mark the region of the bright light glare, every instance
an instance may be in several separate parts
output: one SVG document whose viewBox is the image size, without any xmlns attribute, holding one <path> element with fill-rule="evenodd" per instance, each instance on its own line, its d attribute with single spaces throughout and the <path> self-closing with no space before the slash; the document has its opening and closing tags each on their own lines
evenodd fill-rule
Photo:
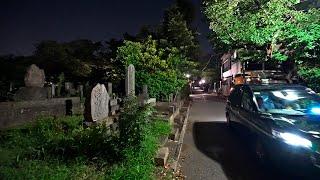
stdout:
<svg viewBox="0 0 320 180">
<path fill-rule="evenodd" d="M 308 140 L 297 135 L 290 133 L 281 133 L 279 134 L 282 139 L 284 139 L 285 143 L 289 144 L 290 145 L 296 146 L 300 146 L 308 148 L 312 147 L 312 145 L 311 141 Z"/>
<path fill-rule="evenodd" d="M 192 76 L 189 74 L 184 75 L 188 78 L 190 78 Z"/>
<path fill-rule="evenodd" d="M 303 97 L 296 96 L 298 95 L 294 92 L 290 91 L 285 91 L 284 93 L 280 91 L 274 91 L 271 93 L 275 94 L 273 95 L 282 99 L 285 99 L 291 101 L 297 100 Z"/>
<path fill-rule="evenodd" d="M 204 84 L 205 82 L 205 80 L 203 79 L 202 80 L 201 79 L 199 83 L 201 84 Z"/>
<path fill-rule="evenodd" d="M 311 113 L 316 115 L 320 115 L 320 107 L 315 107 L 311 108 Z"/>
</svg>

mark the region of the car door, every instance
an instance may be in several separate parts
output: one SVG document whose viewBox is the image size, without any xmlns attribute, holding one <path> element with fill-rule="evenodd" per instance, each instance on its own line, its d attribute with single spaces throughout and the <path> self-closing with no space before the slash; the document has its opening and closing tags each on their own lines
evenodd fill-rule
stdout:
<svg viewBox="0 0 320 180">
<path fill-rule="evenodd" d="M 244 86 L 242 89 L 241 103 L 240 106 L 238 115 L 241 122 L 241 123 L 251 130 L 255 127 L 253 122 L 255 117 L 254 115 L 256 111 L 255 104 L 253 100 L 253 95 L 249 88 Z"/>
<path fill-rule="evenodd" d="M 248 133 L 253 134 L 251 133 L 258 135 L 268 135 L 268 125 L 266 120 L 262 118 L 261 114 L 258 110 L 256 105 L 253 100 L 254 99 L 253 94 L 250 88 L 245 86 L 242 90 L 241 107 L 239 111 L 239 117 L 244 125 L 248 128 L 250 132 Z"/>
<path fill-rule="evenodd" d="M 239 123 L 241 123 L 238 116 L 241 102 L 241 87 L 239 86 L 235 86 L 230 95 L 228 101 L 229 113 L 231 121 Z"/>
</svg>

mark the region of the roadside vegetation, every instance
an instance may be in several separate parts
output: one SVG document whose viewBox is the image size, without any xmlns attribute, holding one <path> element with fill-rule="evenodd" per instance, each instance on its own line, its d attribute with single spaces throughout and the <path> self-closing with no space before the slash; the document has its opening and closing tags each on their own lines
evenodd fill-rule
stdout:
<svg viewBox="0 0 320 180">
<path fill-rule="evenodd" d="M 18 128 L 2 131 L 0 137 L 0 179 L 112 179 L 153 179 L 155 167 L 153 159 L 158 148 L 158 140 L 160 136 L 168 135 L 170 131 L 170 126 L 168 122 L 160 119 L 154 119 L 152 115 L 153 109 L 147 106 L 139 107 L 135 99 L 128 99 L 123 112 L 120 118 L 122 122 L 119 127 L 120 133 L 113 132 L 107 127 L 102 124 L 89 127 L 82 126 L 83 116 L 78 116 L 57 118 L 49 117 L 41 117 L 34 123 L 23 126 Z"/>
<path fill-rule="evenodd" d="M 238 54 L 237 58 L 244 61 L 273 62 L 285 62 L 284 69 L 288 75 L 288 80 L 295 75 L 302 77 L 308 85 L 318 91 L 320 90 L 319 81 L 320 53 L 320 11 L 318 6 L 315 1 L 280 0 L 236 0 L 230 1 L 226 0 L 220 1 L 204 0 L 204 13 L 209 21 L 212 34 L 210 38 L 216 52 L 226 53 L 229 50 L 237 50 Z"/>
</svg>

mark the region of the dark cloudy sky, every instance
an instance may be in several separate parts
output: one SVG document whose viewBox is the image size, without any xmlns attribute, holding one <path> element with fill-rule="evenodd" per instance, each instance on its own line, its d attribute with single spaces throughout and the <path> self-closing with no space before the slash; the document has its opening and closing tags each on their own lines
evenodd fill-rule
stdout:
<svg viewBox="0 0 320 180">
<path fill-rule="evenodd" d="M 143 25 L 157 25 L 162 19 L 163 11 L 173 3 L 173 0 L 1 0 L 0 7 L 0 55 L 11 53 L 18 55 L 28 55 L 32 53 L 34 49 L 34 44 L 42 40 L 47 40 L 68 41 L 78 39 L 90 39 L 95 41 L 106 40 L 113 38 L 121 38 L 123 33 L 127 32 L 131 34 L 136 34 Z M 209 31 L 207 25 L 201 21 L 200 4 L 200 0 L 193 0 L 197 8 L 196 19 L 195 24 L 198 30 L 201 34 L 200 40 L 203 51 L 210 51 L 209 45 L 206 39 L 206 35 Z"/>
</svg>

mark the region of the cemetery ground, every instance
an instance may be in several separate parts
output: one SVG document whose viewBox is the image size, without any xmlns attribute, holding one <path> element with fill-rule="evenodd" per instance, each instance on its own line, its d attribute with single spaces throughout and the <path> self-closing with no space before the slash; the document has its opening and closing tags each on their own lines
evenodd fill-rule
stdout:
<svg viewBox="0 0 320 180">
<path fill-rule="evenodd" d="M 158 119 L 154 119 L 150 114 L 150 109 L 133 106 L 124 111 L 122 121 L 128 123 L 127 125 L 120 125 L 120 133 L 124 133 L 123 137 L 111 130 L 102 123 L 91 127 L 82 126 L 83 116 L 76 116 L 56 118 L 50 117 L 44 117 L 40 118 L 33 124 L 28 124 L 18 128 L 8 130 L 1 133 L 0 162 L 0 179 L 96 179 L 145 179 L 152 176 L 155 167 L 153 159 L 158 148 L 158 140 L 160 136 L 168 135 L 171 127 L 168 122 Z M 128 133 L 128 125 L 134 128 Z"/>
<path fill-rule="evenodd" d="M 25 87 L 20 88 L 19 93 L 15 94 L 16 100 L 11 102 L 3 102 L 1 112 L 2 113 L 0 131 L 0 179 L 148 179 L 173 177 L 177 162 L 181 149 L 181 141 L 183 136 L 179 136 L 185 126 L 190 105 L 181 97 L 187 97 L 188 85 L 185 92 L 176 92 L 176 94 L 168 94 L 168 99 L 164 102 L 157 102 L 155 98 L 149 98 L 148 85 L 144 85 L 142 90 L 136 97 L 135 86 L 135 69 L 133 65 L 128 65 L 125 81 L 125 89 L 126 95 L 120 98 L 112 93 L 112 83 L 107 83 L 108 91 L 105 84 L 98 83 L 87 92 L 83 103 L 83 92 L 79 91 L 80 97 L 55 97 L 55 87 L 44 87 L 44 71 L 32 64 L 25 75 Z M 170 173 L 162 173 L 169 170 L 165 167 L 170 167 Z M 65 87 L 72 87 L 66 83 Z"/>
</svg>

